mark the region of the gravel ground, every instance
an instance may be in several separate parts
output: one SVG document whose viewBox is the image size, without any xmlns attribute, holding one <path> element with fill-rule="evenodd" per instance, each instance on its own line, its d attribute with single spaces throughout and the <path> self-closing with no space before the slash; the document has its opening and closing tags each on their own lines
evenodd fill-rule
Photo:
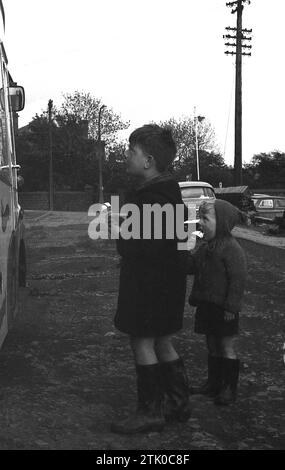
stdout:
<svg viewBox="0 0 285 470">
<path fill-rule="evenodd" d="M 285 280 L 284 273 L 285 250 L 243 239 L 239 240 L 247 253 L 249 267 L 248 282 L 244 308 L 241 318 L 241 329 L 239 348 L 242 365 L 238 402 L 231 407 L 217 408 L 211 400 L 201 396 L 192 397 L 193 412 L 188 424 L 167 426 L 163 432 L 126 437 L 112 434 L 109 428 L 110 422 L 122 411 L 135 407 L 135 385 L 134 370 L 127 338 L 114 329 L 112 321 L 116 306 L 118 286 L 119 260 L 113 241 L 92 241 L 87 236 L 87 216 L 76 217 L 70 213 L 66 218 L 59 214 L 26 213 L 26 234 L 29 264 L 28 287 L 21 292 L 21 308 L 14 329 L 10 331 L 0 353 L 1 398 L 0 403 L 0 449 L 83 449 L 108 450 L 142 449 L 146 450 L 167 449 L 186 450 L 285 449 L 285 367 L 282 357 L 282 346 L 285 340 L 284 305 Z M 206 352 L 203 338 L 193 333 L 193 310 L 185 301 L 185 325 L 183 331 L 175 337 L 177 347 L 185 361 L 191 383 L 198 384 L 205 374 Z M 188 292 L 192 281 L 189 276 Z"/>
</svg>

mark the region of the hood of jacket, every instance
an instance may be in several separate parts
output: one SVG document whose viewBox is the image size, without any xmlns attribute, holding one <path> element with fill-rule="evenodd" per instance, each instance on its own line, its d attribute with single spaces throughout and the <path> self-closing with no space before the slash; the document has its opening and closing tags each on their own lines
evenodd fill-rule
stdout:
<svg viewBox="0 0 285 470">
<path fill-rule="evenodd" d="M 214 204 L 216 216 L 216 238 L 220 238 L 230 236 L 231 232 L 235 225 L 242 221 L 241 212 L 238 208 L 234 206 L 230 203 L 224 200 L 216 199 Z"/>
</svg>

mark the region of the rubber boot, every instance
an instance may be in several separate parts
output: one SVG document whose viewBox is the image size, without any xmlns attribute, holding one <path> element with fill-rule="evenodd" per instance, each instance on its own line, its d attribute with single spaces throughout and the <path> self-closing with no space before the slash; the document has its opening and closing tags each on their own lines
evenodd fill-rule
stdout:
<svg viewBox="0 0 285 470">
<path fill-rule="evenodd" d="M 214 397 L 218 395 L 222 387 L 222 370 L 223 358 L 219 357 L 213 356 L 209 354 L 208 357 L 208 377 L 206 382 L 202 386 L 198 387 L 190 387 L 190 394 L 192 395 L 199 394 L 206 395 L 210 397 Z"/>
<path fill-rule="evenodd" d="M 129 434 L 149 432 L 160 431 L 163 429 L 165 422 L 162 412 L 162 403 L 163 395 L 161 383 L 160 368 L 158 363 L 153 365 L 136 365 L 137 381 L 137 391 L 138 399 L 137 412 L 125 419 L 113 422 L 111 426 L 111 431 L 120 434 Z"/>
<path fill-rule="evenodd" d="M 237 393 L 237 387 L 239 376 L 239 372 L 240 360 L 236 359 L 223 358 L 223 365 L 222 369 L 223 381 L 223 386 L 220 392 L 214 401 L 215 405 L 230 405 L 236 401 Z"/>
<path fill-rule="evenodd" d="M 161 373 L 163 381 L 165 397 L 163 413 L 166 421 L 171 422 L 176 421 L 181 422 L 185 422 L 190 418 L 191 410 L 189 400 L 189 388 L 188 381 L 184 365 L 182 359 L 180 358 L 173 361 L 165 362 L 160 364 L 161 368 Z"/>
</svg>

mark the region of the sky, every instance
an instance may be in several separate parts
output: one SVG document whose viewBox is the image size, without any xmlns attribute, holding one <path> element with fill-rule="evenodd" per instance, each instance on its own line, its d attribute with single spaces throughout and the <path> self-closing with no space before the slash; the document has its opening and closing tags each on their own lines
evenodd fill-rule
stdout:
<svg viewBox="0 0 285 470">
<path fill-rule="evenodd" d="M 26 108 L 20 113 L 19 126 L 25 126 L 35 114 L 44 111 L 50 98 L 59 107 L 63 99 L 63 93 L 72 93 L 77 90 L 88 92 L 131 123 L 128 133 L 137 127 L 152 121 L 156 122 L 185 116 L 194 117 L 194 106 L 198 115 L 205 116 L 214 128 L 217 146 L 228 164 L 234 164 L 234 104 L 235 56 L 226 56 L 223 36 L 226 26 L 236 27 L 236 16 L 226 4 L 226 0 L 74 0 L 3 0 L 6 16 L 6 28 L 3 40 L 9 61 L 9 70 L 14 80 L 26 90 Z M 285 0 L 252 0 L 250 5 L 246 4 L 243 11 L 243 28 L 252 29 L 252 57 L 243 57 L 243 161 L 248 164 L 255 153 L 279 150 L 285 153 L 284 109 L 285 105 L 284 28 Z"/>
</svg>

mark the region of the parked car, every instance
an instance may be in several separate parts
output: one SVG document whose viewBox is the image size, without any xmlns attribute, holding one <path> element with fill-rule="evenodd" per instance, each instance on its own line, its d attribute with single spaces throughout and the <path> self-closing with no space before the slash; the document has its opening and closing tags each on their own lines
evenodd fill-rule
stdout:
<svg viewBox="0 0 285 470">
<path fill-rule="evenodd" d="M 187 205 L 191 204 L 192 205 L 196 205 L 196 209 L 198 213 L 199 207 L 203 201 L 207 201 L 212 202 L 216 199 L 215 192 L 213 186 L 206 182 L 198 181 L 185 181 L 183 182 L 179 182 L 180 187 L 183 201 Z"/>
<path fill-rule="evenodd" d="M 282 217 L 284 213 L 285 209 L 285 197 L 279 196 L 275 196 L 254 194 L 252 198 L 254 202 L 257 215 L 266 218 L 272 219 L 272 220 L 276 217 Z"/>
<path fill-rule="evenodd" d="M 203 234 L 200 229 L 199 220 L 199 207 L 203 201 L 207 201 L 213 203 L 216 198 L 214 188 L 209 183 L 200 181 L 186 181 L 182 182 L 179 182 L 179 184 L 183 201 L 187 206 L 194 206 L 196 210 L 196 219 L 191 219 L 186 222 L 189 223 L 196 223 L 196 230 L 191 233 L 199 239 L 203 237 Z"/>
<path fill-rule="evenodd" d="M 252 200 L 254 204 L 255 205 L 257 201 L 261 196 L 264 197 L 270 197 L 270 195 L 266 194 L 261 194 L 257 193 L 259 194 L 253 194 L 251 200 L 252 198 Z"/>
<path fill-rule="evenodd" d="M 195 240 L 203 238 L 203 234 L 201 231 L 199 223 L 199 207 L 203 201 L 207 201 L 212 203 L 216 200 L 215 192 L 213 186 L 206 182 L 198 181 L 184 181 L 179 183 L 183 202 L 189 207 L 195 207 L 196 211 L 196 218 L 191 218 L 185 223 L 190 224 L 194 223 L 196 228 L 192 233 L 193 236 L 197 238 Z"/>
</svg>

